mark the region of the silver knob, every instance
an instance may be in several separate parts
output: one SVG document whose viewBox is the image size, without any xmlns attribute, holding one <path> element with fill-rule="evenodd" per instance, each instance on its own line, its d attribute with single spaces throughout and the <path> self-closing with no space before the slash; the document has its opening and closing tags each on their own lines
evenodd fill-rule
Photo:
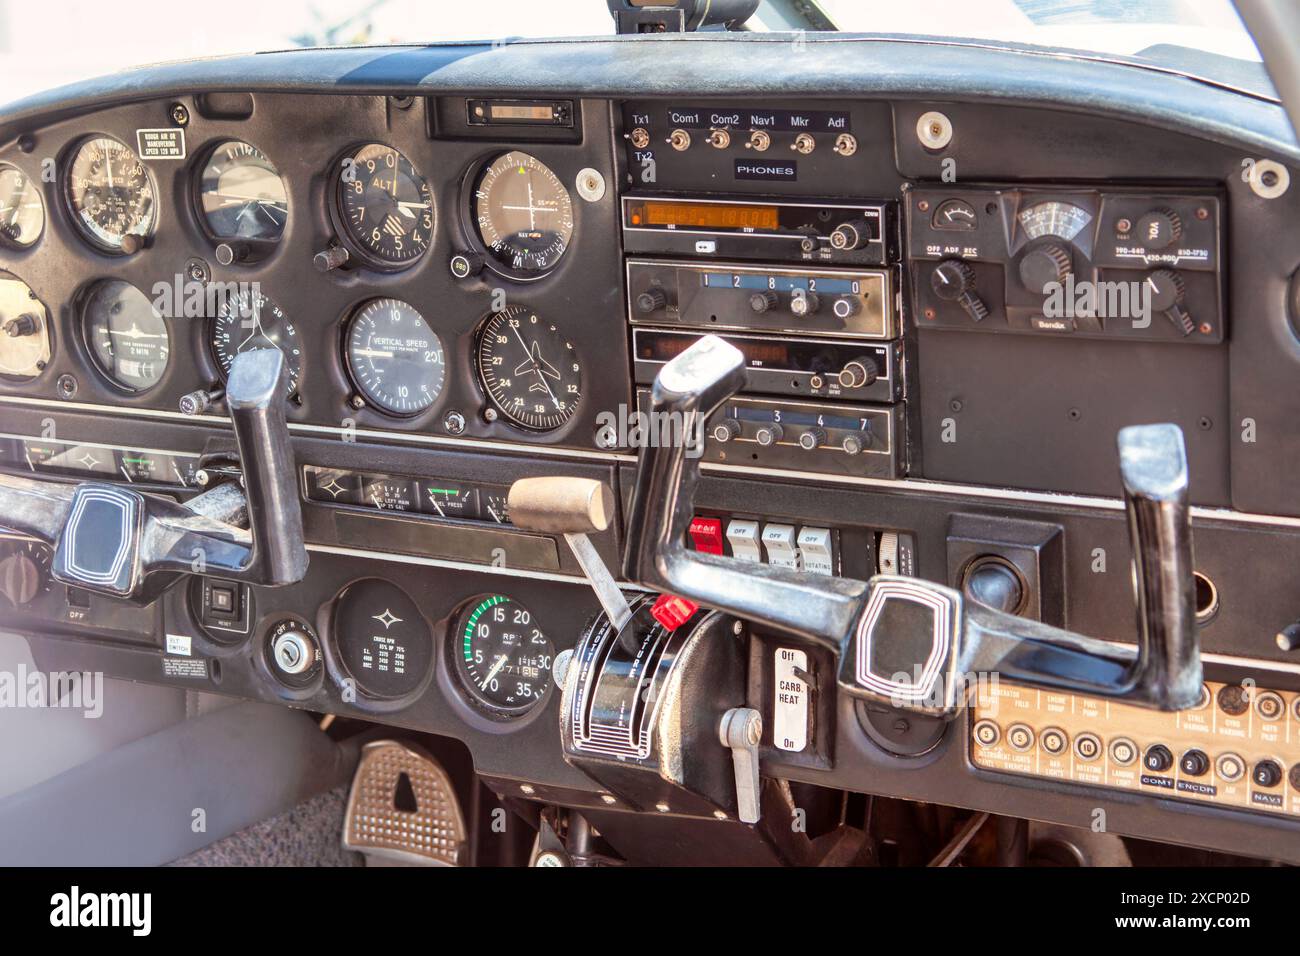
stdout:
<svg viewBox="0 0 1300 956">
<path fill-rule="evenodd" d="M 715 440 L 719 442 L 726 442 L 738 436 L 741 431 L 741 426 L 735 419 L 725 419 L 715 425 L 712 433 Z"/>
<path fill-rule="evenodd" d="M 782 426 L 775 424 L 762 426 L 758 429 L 755 435 L 757 441 L 760 446 L 770 446 L 776 444 L 781 439 L 783 432 Z"/>
<path fill-rule="evenodd" d="M 798 439 L 798 443 L 800 448 L 806 451 L 810 451 L 815 450 L 823 445 L 827 438 L 826 432 L 820 428 L 811 428 L 801 433 Z"/>
</svg>

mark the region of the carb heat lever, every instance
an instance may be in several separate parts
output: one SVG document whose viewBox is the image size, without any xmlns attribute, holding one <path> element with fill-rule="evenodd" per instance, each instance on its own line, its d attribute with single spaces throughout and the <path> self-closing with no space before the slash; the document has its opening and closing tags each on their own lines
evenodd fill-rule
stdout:
<svg viewBox="0 0 1300 956">
<path fill-rule="evenodd" d="M 650 589 L 669 592 L 828 647 L 840 656 L 839 687 L 850 696 L 950 719 L 964 706 L 966 677 L 988 671 L 1022 683 L 1111 698 L 1168 711 L 1194 707 L 1201 694 L 1202 671 L 1196 630 L 1186 458 L 1181 431 L 1171 424 L 1123 428 L 1118 437 L 1119 459 L 1138 586 L 1138 646 L 1117 645 L 967 602 L 958 591 L 918 578 L 879 574 L 867 582 L 825 577 L 690 551 L 685 546 L 699 466 L 680 445 L 642 448 L 627 526 L 624 577 Z M 742 386 L 745 375 L 744 355 L 717 336 L 705 336 L 662 368 L 652 390 L 653 413 L 681 417 L 687 435 Z"/>
</svg>

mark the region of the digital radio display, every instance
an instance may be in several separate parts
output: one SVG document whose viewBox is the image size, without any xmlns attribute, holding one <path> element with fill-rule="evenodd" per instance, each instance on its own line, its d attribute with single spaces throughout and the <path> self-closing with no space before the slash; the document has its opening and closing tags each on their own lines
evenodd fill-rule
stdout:
<svg viewBox="0 0 1300 956">
<path fill-rule="evenodd" d="M 779 211 L 777 206 L 676 201 L 638 200 L 631 203 L 628 212 L 628 223 L 633 227 L 662 227 L 731 230 L 776 230 L 779 225 Z"/>
</svg>

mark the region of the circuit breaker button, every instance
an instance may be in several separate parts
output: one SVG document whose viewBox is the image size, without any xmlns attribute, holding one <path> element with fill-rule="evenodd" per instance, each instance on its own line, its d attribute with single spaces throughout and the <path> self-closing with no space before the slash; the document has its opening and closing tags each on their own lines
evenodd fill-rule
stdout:
<svg viewBox="0 0 1300 956">
<path fill-rule="evenodd" d="M 760 542 L 759 525 L 757 521 L 743 520 L 731 520 L 726 527 L 726 538 L 731 547 L 732 556 L 740 560 L 762 563 L 762 556 Z"/>
<path fill-rule="evenodd" d="M 830 576 L 834 574 L 834 557 L 831 530 L 826 528 L 804 527 L 799 532 L 796 542 L 803 560 L 803 569 L 812 573 Z"/>
<path fill-rule="evenodd" d="M 763 527 L 761 539 L 767 554 L 767 564 L 797 570 L 801 569 L 801 556 L 796 543 L 795 526 L 783 524 L 769 524 Z"/>
<path fill-rule="evenodd" d="M 700 552 L 720 555 L 724 554 L 722 520 L 717 518 L 697 517 L 692 519 L 688 529 L 695 550 Z"/>
</svg>

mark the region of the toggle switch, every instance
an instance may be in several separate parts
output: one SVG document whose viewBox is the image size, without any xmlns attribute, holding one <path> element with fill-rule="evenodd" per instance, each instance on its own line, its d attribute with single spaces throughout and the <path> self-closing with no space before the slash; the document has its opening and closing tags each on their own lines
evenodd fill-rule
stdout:
<svg viewBox="0 0 1300 956">
<path fill-rule="evenodd" d="M 767 564 L 797 570 L 801 570 L 801 557 L 796 542 L 795 526 L 783 524 L 768 524 L 763 528 L 761 539 L 767 554 Z"/>
<path fill-rule="evenodd" d="M 834 574 L 834 562 L 831 531 L 826 528 L 805 527 L 800 530 L 796 541 L 802 560 L 804 570 L 812 573 L 830 576 Z"/>
<path fill-rule="evenodd" d="M 699 552 L 720 555 L 725 554 L 722 524 L 721 519 L 708 517 L 694 517 L 689 526 L 689 533 L 694 549 Z"/>
<path fill-rule="evenodd" d="M 743 520 L 732 520 L 726 526 L 726 538 L 731 547 L 732 555 L 736 559 L 758 563 L 762 563 L 762 556 L 760 542 L 759 526 L 757 521 Z"/>
</svg>

